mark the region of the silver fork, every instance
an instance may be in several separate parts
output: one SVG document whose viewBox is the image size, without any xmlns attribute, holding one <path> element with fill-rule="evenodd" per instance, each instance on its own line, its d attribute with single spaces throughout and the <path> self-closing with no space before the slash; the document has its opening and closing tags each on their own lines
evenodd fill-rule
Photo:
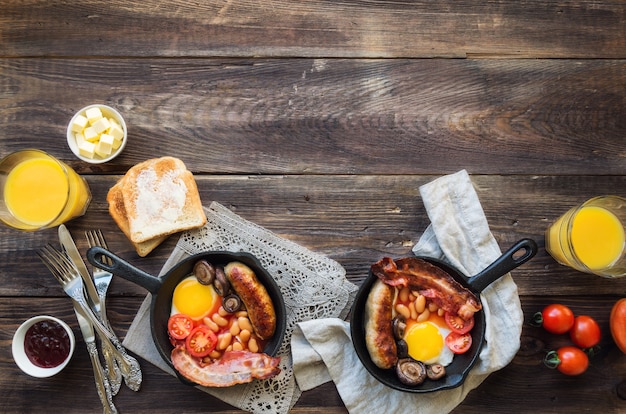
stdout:
<svg viewBox="0 0 626 414">
<path fill-rule="evenodd" d="M 76 302 L 92 324 L 103 341 L 109 341 L 112 343 L 111 350 L 116 361 L 121 370 L 125 382 L 130 389 L 134 391 L 138 391 L 142 381 L 142 375 L 138 361 L 128 354 L 116 336 L 107 329 L 93 312 L 87 303 L 84 295 L 83 284 L 79 271 L 67 256 L 50 245 L 48 245 L 38 252 L 44 263 L 62 286 L 64 291 Z"/>
<path fill-rule="evenodd" d="M 108 320 L 106 309 L 106 294 L 113 276 L 110 272 L 103 270 L 94 266 L 92 271 L 95 285 L 100 301 L 100 314 L 103 324 L 108 327 L 111 332 L 114 332 Z M 122 379 L 122 374 L 114 359 L 112 354 L 106 345 L 103 344 L 103 353 L 107 367 L 107 375 L 111 384 L 112 393 L 116 395 L 120 388 Z M 85 233 L 89 247 L 98 246 L 108 249 L 106 242 L 100 230 L 86 231 Z"/>
</svg>

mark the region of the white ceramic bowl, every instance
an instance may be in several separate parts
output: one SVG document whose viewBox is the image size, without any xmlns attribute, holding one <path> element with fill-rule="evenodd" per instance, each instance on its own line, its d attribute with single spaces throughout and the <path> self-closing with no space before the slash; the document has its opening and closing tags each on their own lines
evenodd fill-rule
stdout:
<svg viewBox="0 0 626 414">
<path fill-rule="evenodd" d="M 96 164 L 104 163 L 113 159 L 121 153 L 125 147 L 127 142 L 127 127 L 124 119 L 120 113 L 115 109 L 109 106 L 100 104 L 95 104 L 84 107 L 73 116 L 68 125 L 66 135 L 68 145 L 77 158 L 89 163 Z M 104 117 L 111 118 L 115 120 L 123 128 L 123 136 L 121 145 L 105 158 L 95 155 L 95 157 L 91 158 L 81 155 L 79 150 L 74 131 L 72 131 L 72 126 L 74 122 L 79 115 L 85 116 L 86 110 L 96 107 L 100 109 Z"/>
<path fill-rule="evenodd" d="M 20 369 L 25 373 L 31 376 L 41 378 L 50 377 L 62 371 L 72 358 L 75 346 L 75 338 L 72 329 L 64 322 L 57 318 L 51 316 L 43 315 L 31 318 L 21 324 L 14 334 L 12 344 L 12 352 L 14 360 Z M 45 320 L 51 320 L 60 324 L 67 331 L 70 341 L 70 350 L 66 359 L 58 366 L 50 368 L 42 368 L 32 363 L 25 353 L 24 343 L 25 335 L 29 328 L 36 323 Z"/>
</svg>

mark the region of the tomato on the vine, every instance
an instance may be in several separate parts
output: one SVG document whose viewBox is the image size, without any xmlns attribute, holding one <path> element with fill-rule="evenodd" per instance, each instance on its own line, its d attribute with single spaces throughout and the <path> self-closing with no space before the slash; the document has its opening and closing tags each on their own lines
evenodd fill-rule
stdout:
<svg viewBox="0 0 626 414">
<path fill-rule="evenodd" d="M 544 364 L 548 367 L 553 369 L 555 368 L 565 375 L 579 375 L 586 371 L 589 363 L 587 354 L 577 347 L 571 346 L 564 346 L 555 351 L 549 351 L 544 360 Z"/>
<path fill-rule="evenodd" d="M 183 340 L 188 337 L 194 326 L 194 322 L 188 315 L 182 314 L 176 314 L 171 316 L 168 321 L 168 332 L 171 338 L 178 340 Z"/>
<path fill-rule="evenodd" d="M 576 345 L 582 348 L 590 348 L 598 344 L 601 338 L 601 332 L 598 324 L 591 316 L 581 315 L 575 318 L 573 326 L 570 331 L 570 338 Z"/>
<path fill-rule="evenodd" d="M 463 319 L 459 316 L 450 312 L 446 311 L 444 316 L 447 325 L 452 331 L 460 334 L 464 334 L 469 332 L 473 327 L 475 322 L 473 316 L 466 320 Z"/>
<path fill-rule="evenodd" d="M 574 314 L 570 308 L 561 304 L 550 304 L 543 309 L 542 312 L 537 312 L 533 319 L 535 323 L 541 325 L 549 332 L 557 334 L 562 334 L 568 332 L 574 324 Z"/>
<path fill-rule="evenodd" d="M 186 340 L 186 347 L 188 351 L 192 356 L 201 358 L 206 356 L 214 350 L 217 344 L 217 338 L 214 332 L 210 330 L 210 328 L 204 325 L 200 325 L 193 329 Z"/>
<path fill-rule="evenodd" d="M 461 354 L 467 352 L 471 346 L 472 342 L 472 336 L 468 333 L 460 334 L 453 331 L 448 334 L 445 339 L 446 346 L 455 354 Z"/>
</svg>

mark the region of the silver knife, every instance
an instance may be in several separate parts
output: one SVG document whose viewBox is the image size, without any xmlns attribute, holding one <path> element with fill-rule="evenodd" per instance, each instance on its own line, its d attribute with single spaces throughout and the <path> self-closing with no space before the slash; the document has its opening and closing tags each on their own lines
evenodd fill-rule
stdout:
<svg viewBox="0 0 626 414">
<path fill-rule="evenodd" d="M 112 380 L 115 374 L 116 364 L 121 371 L 124 381 L 128 387 L 134 391 L 138 391 L 142 381 L 142 377 L 139 362 L 134 358 L 128 355 L 120 341 L 110 327 L 105 327 L 110 334 L 112 343 L 119 352 L 112 353 L 107 350 L 104 354 L 107 358 L 106 363 Z M 65 225 L 61 224 L 58 229 L 58 233 L 60 242 L 70 259 L 74 264 L 79 272 L 83 280 L 87 295 L 98 317 L 100 313 L 100 302 L 96 287 L 71 235 Z M 109 346 L 110 342 L 102 340 L 104 347 Z M 115 357 L 115 361 L 110 361 L 111 356 Z"/>
<path fill-rule="evenodd" d="M 106 414 L 115 414 L 118 412 L 112 400 L 111 389 L 100 362 L 97 349 L 95 342 L 95 337 L 93 327 L 84 315 L 82 310 L 79 304 L 73 301 L 75 314 L 88 351 L 93 368 L 95 381 L 98 394 L 103 406 L 104 412 Z"/>
<path fill-rule="evenodd" d="M 66 252 L 79 271 L 84 283 L 88 295 L 88 299 L 93 306 L 94 310 L 98 313 L 100 312 L 100 300 L 95 285 L 78 249 L 77 248 L 71 235 L 65 225 L 61 224 L 58 228 L 58 233 L 60 242 Z"/>
</svg>

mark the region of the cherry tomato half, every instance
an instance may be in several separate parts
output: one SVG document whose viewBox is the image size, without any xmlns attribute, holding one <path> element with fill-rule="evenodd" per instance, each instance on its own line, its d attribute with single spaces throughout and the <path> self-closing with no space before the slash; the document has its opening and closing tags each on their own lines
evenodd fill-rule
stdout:
<svg viewBox="0 0 626 414">
<path fill-rule="evenodd" d="M 582 348 L 590 348 L 598 344 L 601 338 L 601 333 L 599 325 L 591 316 L 581 315 L 575 318 L 573 326 L 570 331 L 570 338 L 576 345 Z"/>
<path fill-rule="evenodd" d="M 447 311 L 445 313 L 445 320 L 447 325 L 452 331 L 460 334 L 464 334 L 469 332 L 473 328 L 474 324 L 474 320 L 473 316 L 468 320 L 463 319 L 457 315 Z"/>
<path fill-rule="evenodd" d="M 469 333 L 461 334 L 457 333 L 453 331 L 448 334 L 445 339 L 446 346 L 455 354 L 461 354 L 467 352 L 471 346 L 472 342 L 472 338 Z"/>
<path fill-rule="evenodd" d="M 557 351 L 550 351 L 544 359 L 544 364 L 550 368 L 555 368 L 565 375 L 579 375 L 586 371 L 589 363 L 587 354 L 577 347 L 571 346 L 560 347 Z"/>
<path fill-rule="evenodd" d="M 182 340 L 188 337 L 194 326 L 194 322 L 188 315 L 182 314 L 176 314 L 171 316 L 168 321 L 168 332 L 171 338 L 178 340 Z"/>
<path fill-rule="evenodd" d="M 217 338 L 214 332 L 204 325 L 200 325 L 192 330 L 186 340 L 186 348 L 191 355 L 195 357 L 202 357 L 206 356 L 214 350 L 217 344 Z"/>
<path fill-rule="evenodd" d="M 562 334 L 568 332 L 572 327 L 574 323 L 574 315 L 570 308 L 561 304 L 551 304 L 546 306 L 541 313 L 537 313 L 534 318 L 537 323 L 542 325 L 546 331 L 556 334 Z"/>
</svg>

